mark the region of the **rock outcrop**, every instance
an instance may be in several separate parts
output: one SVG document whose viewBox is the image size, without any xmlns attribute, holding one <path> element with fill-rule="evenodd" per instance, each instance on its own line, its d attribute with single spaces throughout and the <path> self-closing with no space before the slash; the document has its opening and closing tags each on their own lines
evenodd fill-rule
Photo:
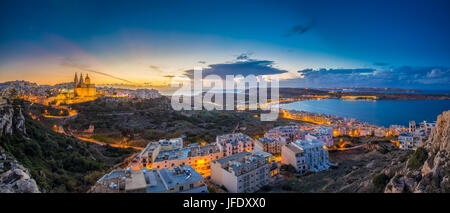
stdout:
<svg viewBox="0 0 450 213">
<path fill-rule="evenodd" d="M 446 111 L 439 115 L 438 117 L 435 129 L 431 133 L 428 139 L 424 142 L 420 143 L 418 149 L 415 154 L 421 154 L 417 152 L 427 153 L 423 155 L 427 158 L 417 166 L 411 166 L 411 161 L 416 159 L 409 159 L 403 167 L 393 175 L 386 187 L 384 192 L 391 193 L 401 193 L 405 192 L 424 193 L 429 193 L 450 192 L 450 121 L 450 111 Z"/>
<path fill-rule="evenodd" d="M 29 171 L 16 161 L 8 156 L 0 146 L 0 193 L 38 193 L 40 192 L 35 180 L 31 178 Z"/>
<path fill-rule="evenodd" d="M 12 128 L 13 122 L 13 110 L 11 107 L 7 107 L 7 108 L 0 109 L 0 135 L 12 134 L 13 130 Z"/>
<path fill-rule="evenodd" d="M 29 171 L 6 153 L 1 146 L 2 145 L 0 142 L 0 193 L 38 193 L 40 192 L 37 185 L 35 180 L 30 177 Z M 20 107 L 16 107 L 16 111 L 12 105 L 2 105 L 0 109 L 0 137 L 7 135 L 12 135 L 15 130 L 17 133 L 26 134 L 25 122 L 25 118 Z"/>
<path fill-rule="evenodd" d="M 8 134 L 11 135 L 15 129 L 21 133 L 26 134 L 25 122 L 25 118 L 23 114 L 22 115 L 22 110 L 19 106 L 16 110 L 11 106 L 7 105 L 6 106 L 2 106 L 0 109 L 0 135 L 4 135 Z"/>
</svg>

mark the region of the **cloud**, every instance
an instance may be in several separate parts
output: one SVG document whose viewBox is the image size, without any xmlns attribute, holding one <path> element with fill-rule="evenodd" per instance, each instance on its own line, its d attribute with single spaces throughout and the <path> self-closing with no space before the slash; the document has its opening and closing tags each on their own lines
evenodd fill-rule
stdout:
<svg viewBox="0 0 450 213">
<path fill-rule="evenodd" d="M 389 63 L 383 62 L 376 62 L 374 63 L 373 64 L 373 65 L 383 67 L 389 65 Z"/>
<path fill-rule="evenodd" d="M 171 78 L 176 77 L 173 75 L 166 75 L 162 77 Z"/>
<path fill-rule="evenodd" d="M 237 61 L 230 63 L 212 64 L 207 68 L 203 69 L 203 76 L 212 75 L 210 74 L 221 76 L 219 77 L 225 78 L 226 75 L 243 75 L 244 77 L 250 75 L 270 75 L 286 73 L 286 70 L 279 69 L 274 67 L 274 62 L 267 60 L 258 60 L 248 59 L 245 61 Z M 193 78 L 193 70 L 186 70 L 184 74 L 189 78 Z"/>
<path fill-rule="evenodd" d="M 240 55 L 236 57 L 236 60 L 249 60 L 250 59 L 250 55 L 252 55 L 252 53 L 244 53 L 240 54 Z"/>
<path fill-rule="evenodd" d="M 158 72 L 163 72 L 160 68 L 159 66 L 153 65 L 149 65 L 149 68 Z"/>
<path fill-rule="evenodd" d="M 285 35 L 287 37 L 289 37 L 295 35 L 301 35 L 311 30 L 314 26 L 315 25 L 314 22 L 311 22 L 305 25 L 303 24 L 299 24 L 292 27 Z"/>
<path fill-rule="evenodd" d="M 412 88 L 417 89 L 430 88 L 435 88 L 450 89 L 450 68 L 446 67 L 420 67 L 403 66 L 399 67 L 394 67 L 386 69 L 363 68 L 357 69 L 320 69 L 316 70 L 310 69 L 299 70 L 300 77 L 281 81 L 279 85 L 289 87 L 371 87 Z"/>
</svg>

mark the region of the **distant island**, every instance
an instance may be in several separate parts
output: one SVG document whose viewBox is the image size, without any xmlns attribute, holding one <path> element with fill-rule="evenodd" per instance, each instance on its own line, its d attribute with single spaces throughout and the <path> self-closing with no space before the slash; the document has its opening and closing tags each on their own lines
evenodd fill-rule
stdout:
<svg viewBox="0 0 450 213">
<path fill-rule="evenodd" d="M 297 88 L 280 88 L 279 91 L 280 95 L 280 99 L 287 101 L 291 100 L 294 101 L 302 100 L 319 99 L 323 99 L 327 98 L 330 99 L 369 100 L 439 100 L 450 99 L 450 94 L 422 94 L 417 90 L 387 89 L 389 88 L 363 88 L 343 89 L 345 88 L 329 90 L 321 89 Z"/>
</svg>

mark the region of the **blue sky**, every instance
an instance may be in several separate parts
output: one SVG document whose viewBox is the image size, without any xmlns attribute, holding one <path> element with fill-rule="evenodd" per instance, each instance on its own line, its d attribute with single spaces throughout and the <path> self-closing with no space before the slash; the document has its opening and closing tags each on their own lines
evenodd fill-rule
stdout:
<svg viewBox="0 0 450 213">
<path fill-rule="evenodd" d="M 210 71 L 240 74 L 257 73 L 259 68 L 264 75 L 271 69 L 283 79 L 281 86 L 306 87 L 342 86 L 344 78 L 346 86 L 360 86 L 450 89 L 450 1 L 353 1 L 349 0 L 289 1 L 134 1 L 1 1 L 0 6 L 0 81 L 21 79 L 46 83 L 66 82 L 74 72 L 99 71 L 92 74 L 99 84 L 118 81 L 100 74 L 105 73 L 137 83 L 148 82 L 168 83 L 168 76 L 182 75 L 196 66 L 200 66 Z M 360 69 L 372 69 L 361 75 Z M 314 71 L 304 74 L 308 68 Z M 341 72 L 351 68 L 353 72 Z M 243 53 L 247 58 L 239 58 Z"/>
</svg>

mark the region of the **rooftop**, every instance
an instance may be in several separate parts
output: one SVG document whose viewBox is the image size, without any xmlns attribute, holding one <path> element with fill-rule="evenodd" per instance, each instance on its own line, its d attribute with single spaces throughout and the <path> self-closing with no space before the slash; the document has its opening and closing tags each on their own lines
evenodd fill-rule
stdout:
<svg viewBox="0 0 450 213">
<path fill-rule="evenodd" d="M 325 143 L 319 140 L 315 139 L 312 139 L 308 140 L 298 140 L 293 143 L 303 149 L 307 149 L 317 147 L 322 147 L 326 145 Z"/>
<path fill-rule="evenodd" d="M 297 154 L 303 153 L 304 152 L 303 149 L 302 149 L 299 147 L 291 143 L 292 144 L 288 144 L 285 146 L 293 152 Z"/>
<path fill-rule="evenodd" d="M 235 145 L 240 141 L 245 142 L 253 140 L 249 137 L 249 136 L 242 133 L 232 133 L 234 134 L 229 134 L 218 136 L 217 137 L 217 142 L 222 143 L 232 143 L 230 144 Z"/>
<path fill-rule="evenodd" d="M 229 172 L 234 172 L 237 176 L 241 175 L 258 168 L 262 166 L 267 163 L 268 163 L 266 156 L 264 155 L 262 151 L 259 151 L 262 153 L 254 152 L 243 152 L 224 158 L 220 159 L 216 161 L 215 162 L 219 163 L 223 169 L 228 171 Z"/>
<path fill-rule="evenodd" d="M 147 185 L 143 170 L 130 170 L 130 175 L 125 181 L 125 190 L 128 191 L 142 189 L 146 187 Z"/>
<path fill-rule="evenodd" d="M 147 181 L 147 193 L 166 191 L 170 189 L 170 187 L 183 184 L 189 182 L 196 182 L 204 180 L 202 176 L 198 173 L 189 165 L 185 165 L 171 169 L 163 169 L 159 170 L 155 169 L 150 170 L 146 169 L 142 169 L 145 176 L 145 180 Z"/>
</svg>

